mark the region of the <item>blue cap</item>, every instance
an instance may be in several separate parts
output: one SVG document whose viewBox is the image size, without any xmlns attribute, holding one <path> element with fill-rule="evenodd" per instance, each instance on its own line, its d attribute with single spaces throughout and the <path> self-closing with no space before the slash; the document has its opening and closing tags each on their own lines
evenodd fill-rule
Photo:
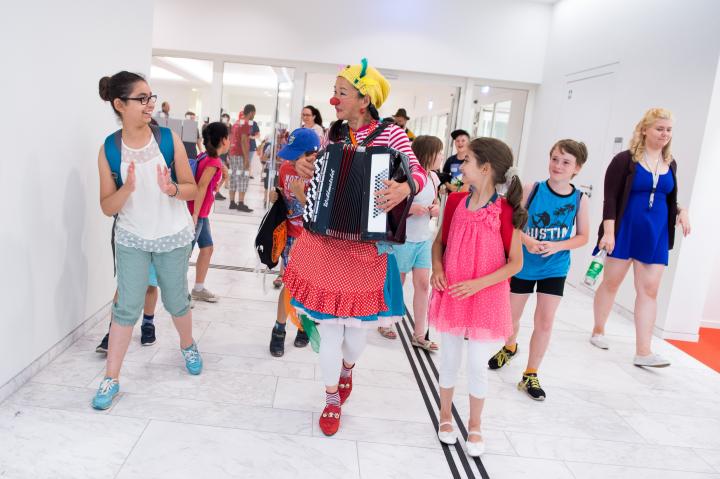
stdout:
<svg viewBox="0 0 720 479">
<path fill-rule="evenodd" d="M 317 134 L 313 129 L 303 128 L 299 128 L 294 130 L 289 137 L 287 145 L 278 153 L 278 157 L 288 160 L 296 160 L 301 156 L 307 152 L 314 151 L 318 151 L 320 147 L 320 140 Z"/>
</svg>

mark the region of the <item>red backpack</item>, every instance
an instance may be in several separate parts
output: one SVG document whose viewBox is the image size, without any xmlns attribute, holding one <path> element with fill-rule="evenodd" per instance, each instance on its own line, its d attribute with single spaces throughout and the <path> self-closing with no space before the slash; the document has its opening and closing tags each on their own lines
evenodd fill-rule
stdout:
<svg viewBox="0 0 720 479">
<path fill-rule="evenodd" d="M 506 200 L 505 198 L 500 198 L 501 213 L 500 216 L 501 225 L 500 230 L 506 258 L 509 256 L 514 227 L 512 222 L 513 214 L 513 209 Z M 469 192 L 454 192 L 449 194 L 446 202 L 442 224 L 442 240 L 443 246 L 447 245 L 451 222 L 455 210 L 461 201 L 465 201 L 468 196 Z"/>
</svg>

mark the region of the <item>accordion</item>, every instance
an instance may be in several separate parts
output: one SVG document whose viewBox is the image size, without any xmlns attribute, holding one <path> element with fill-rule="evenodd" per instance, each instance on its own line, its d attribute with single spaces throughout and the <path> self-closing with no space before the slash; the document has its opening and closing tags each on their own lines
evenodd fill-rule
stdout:
<svg viewBox="0 0 720 479">
<path fill-rule="evenodd" d="M 411 174 L 407 156 L 392 148 L 371 146 L 367 147 L 336 143 L 330 145 L 318 157 L 315 164 L 315 172 L 309 188 L 303 217 L 305 228 L 311 232 L 336 238 L 357 241 L 404 243 L 406 221 L 415 191 L 414 182 L 409 180 Z M 375 193 L 386 188 L 382 180 L 408 181 L 411 189 L 411 195 L 387 212 L 379 208 L 376 200 Z"/>
</svg>

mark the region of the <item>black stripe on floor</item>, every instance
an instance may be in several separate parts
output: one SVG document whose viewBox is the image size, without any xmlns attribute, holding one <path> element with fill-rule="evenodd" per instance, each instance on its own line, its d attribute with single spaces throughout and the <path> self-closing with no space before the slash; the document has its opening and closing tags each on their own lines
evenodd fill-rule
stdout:
<svg viewBox="0 0 720 479">
<path fill-rule="evenodd" d="M 439 381 L 439 373 L 432 356 L 430 352 L 420 348 L 414 348 L 420 362 L 420 355 L 424 354 L 425 359 L 432 371 L 436 381 Z M 452 413 L 455 421 L 464 440 L 467 441 L 467 431 L 461 417 L 453 404 Z M 405 319 L 401 322 L 405 328 L 409 337 L 414 329 L 415 324 L 412 316 L 406 307 L 406 313 L 407 321 Z M 480 474 L 483 479 L 491 479 L 480 458 L 471 458 L 475 463 Z M 439 394 L 433 385 L 433 395 L 437 397 L 438 411 L 440 406 L 439 399 Z M 457 454 L 462 454 L 460 459 L 467 457 L 461 448 Z M 429 379 L 427 384 L 433 384 Z M 409 321 L 410 327 L 406 322 Z M 421 363 L 424 370 L 424 364 Z M 459 442 L 456 446 L 459 447 Z"/>
<path fill-rule="evenodd" d="M 407 338 L 402 332 L 400 327 L 397 327 L 399 336 L 408 360 L 422 396 L 427 410 L 435 430 L 437 430 L 439 425 L 437 416 L 435 413 L 426 389 L 420 376 L 417 366 L 413 360 L 412 355 L 410 350 L 411 346 Z M 441 442 L 443 451 L 454 479 L 460 479 L 461 477 L 449 446 Z M 404 324 L 405 319 L 401 320 Z"/>
</svg>

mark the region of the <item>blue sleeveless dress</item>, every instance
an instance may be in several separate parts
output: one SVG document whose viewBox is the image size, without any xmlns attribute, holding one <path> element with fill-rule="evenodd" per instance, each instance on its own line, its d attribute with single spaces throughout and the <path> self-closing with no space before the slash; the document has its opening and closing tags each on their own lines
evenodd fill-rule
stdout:
<svg viewBox="0 0 720 479">
<path fill-rule="evenodd" d="M 670 171 L 660 176 L 652 208 L 649 208 L 649 199 L 652 188 L 653 175 L 638 163 L 630 195 L 616 237 L 615 249 L 610 257 L 621 259 L 634 259 L 646 264 L 668 264 L 669 250 L 668 228 L 676 225 L 668 225 L 667 195 L 671 193 L 674 187 L 674 180 Z"/>
</svg>

